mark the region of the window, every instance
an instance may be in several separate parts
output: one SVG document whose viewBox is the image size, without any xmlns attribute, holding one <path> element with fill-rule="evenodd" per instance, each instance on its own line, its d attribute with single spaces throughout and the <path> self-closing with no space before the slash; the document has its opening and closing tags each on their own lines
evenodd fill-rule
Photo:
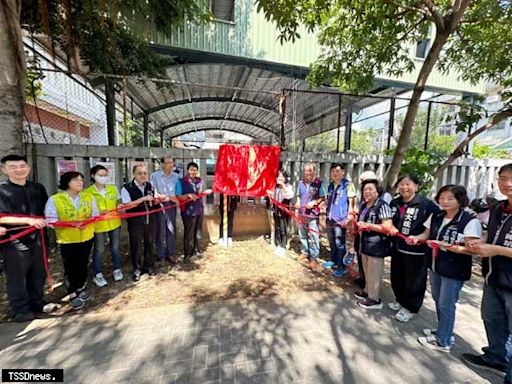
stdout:
<svg viewBox="0 0 512 384">
<path fill-rule="evenodd" d="M 415 57 L 418 58 L 425 59 L 427 55 L 430 48 L 432 32 L 432 30 L 430 26 L 424 40 L 420 40 L 417 42 L 416 51 Z"/>
<path fill-rule="evenodd" d="M 206 162 L 206 172 L 207 176 L 212 176 L 214 175 L 215 167 L 215 160 L 213 159 L 207 159 Z"/>
<path fill-rule="evenodd" d="M 211 9 L 213 14 L 216 19 L 221 20 L 234 22 L 234 0 L 211 0 Z"/>
<path fill-rule="evenodd" d="M 506 125 L 506 120 L 504 120 L 490 128 L 490 130 L 494 131 L 501 130 L 505 129 Z"/>
<path fill-rule="evenodd" d="M 415 57 L 425 59 L 427 55 L 428 51 L 430 47 L 430 39 L 426 39 L 417 42 L 416 52 Z"/>
</svg>

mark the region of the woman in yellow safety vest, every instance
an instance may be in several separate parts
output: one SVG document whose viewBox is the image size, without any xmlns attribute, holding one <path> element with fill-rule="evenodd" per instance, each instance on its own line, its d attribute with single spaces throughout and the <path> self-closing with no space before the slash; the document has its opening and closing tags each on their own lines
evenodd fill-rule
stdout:
<svg viewBox="0 0 512 384">
<path fill-rule="evenodd" d="M 83 221 L 99 215 L 97 205 L 93 195 L 82 191 L 84 184 L 84 176 L 80 172 L 70 171 L 61 175 L 58 188 L 63 191 L 55 194 L 49 198 L 45 208 L 45 215 L 48 223 L 53 223 L 57 221 L 65 222 L 67 221 L 74 222 L 73 227 L 55 227 L 57 242 L 59 244 L 66 278 L 68 282 L 67 289 L 70 296 L 71 307 L 75 310 L 81 309 L 91 296 L 86 287 L 89 255 L 92 247 L 94 234 L 94 223 L 80 225 Z"/>
<path fill-rule="evenodd" d="M 119 281 L 123 279 L 123 275 L 121 270 L 120 237 L 121 220 L 116 210 L 119 200 L 119 193 L 116 185 L 107 185 L 109 177 L 107 169 L 101 165 L 96 165 L 90 169 L 91 179 L 94 183 L 83 191 L 93 195 L 97 204 L 100 214 L 108 213 L 109 219 L 96 221 L 94 225 L 94 247 L 92 263 L 93 275 L 92 281 L 100 288 L 108 284 L 102 272 L 103 260 L 103 255 L 105 251 L 105 242 L 108 236 L 110 245 L 110 250 L 112 259 L 113 277 L 115 281 Z"/>
</svg>

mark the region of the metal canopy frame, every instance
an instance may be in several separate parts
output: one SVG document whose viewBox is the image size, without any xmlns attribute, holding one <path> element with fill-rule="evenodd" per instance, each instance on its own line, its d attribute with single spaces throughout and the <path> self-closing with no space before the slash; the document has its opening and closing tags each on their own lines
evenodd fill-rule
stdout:
<svg viewBox="0 0 512 384">
<path fill-rule="evenodd" d="M 340 125 L 352 120 L 346 117 L 347 111 L 356 111 L 389 98 L 389 88 L 379 87 L 373 95 L 353 97 L 342 95 L 335 88 L 323 86 L 315 92 L 310 91 L 307 81 L 302 77 L 294 77 L 294 68 L 290 69 L 289 75 L 285 75 L 282 67 L 276 70 L 266 69 L 259 65 L 251 66 L 252 62 L 236 63 L 200 62 L 175 65 L 166 69 L 166 77 L 157 79 L 121 76 L 116 77 L 118 85 L 124 85 L 127 96 L 133 100 L 131 114 L 133 118 L 140 119 L 144 132 L 145 142 L 148 146 L 150 132 L 160 136 L 165 143 L 169 139 L 175 139 L 192 132 L 219 130 L 240 133 L 263 142 L 286 144 L 302 140 L 330 130 L 340 129 Z M 124 92 L 117 96 L 120 102 Z M 306 72 L 301 72 L 299 76 L 304 76 Z M 392 92 L 401 92 L 399 88 Z"/>
</svg>

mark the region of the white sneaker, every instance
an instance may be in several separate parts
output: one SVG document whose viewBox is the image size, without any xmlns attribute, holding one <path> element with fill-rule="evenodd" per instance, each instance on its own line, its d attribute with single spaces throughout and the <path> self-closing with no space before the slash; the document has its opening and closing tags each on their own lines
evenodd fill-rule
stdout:
<svg viewBox="0 0 512 384">
<path fill-rule="evenodd" d="M 436 333 L 437 329 L 433 329 L 427 328 L 428 329 L 423 329 L 422 332 L 425 336 L 429 336 L 437 334 Z"/>
<path fill-rule="evenodd" d="M 219 238 L 218 243 L 219 246 L 225 247 L 227 246 L 227 242 L 223 239 L 225 238 Z"/>
<path fill-rule="evenodd" d="M 113 271 L 113 276 L 115 281 L 121 281 L 123 278 L 123 274 L 121 270 L 119 269 L 117 269 Z"/>
<path fill-rule="evenodd" d="M 47 314 L 59 309 L 62 307 L 60 304 L 56 303 L 47 303 L 47 304 L 43 306 L 42 311 L 43 313 Z"/>
<path fill-rule="evenodd" d="M 432 329 L 426 328 L 428 329 L 423 329 L 422 332 L 425 336 L 436 336 L 437 329 Z M 453 335 L 451 338 L 451 344 L 453 345 L 455 343 L 455 339 Z"/>
<path fill-rule="evenodd" d="M 391 302 L 387 304 L 390 309 L 395 311 L 399 311 L 402 307 L 398 302 L 394 301 L 395 302 Z"/>
<path fill-rule="evenodd" d="M 437 336 L 432 335 L 430 336 L 420 337 L 417 339 L 420 344 L 431 349 L 432 349 L 443 352 L 450 352 L 451 348 L 451 346 L 444 346 L 440 345 L 436 337 Z"/>
<path fill-rule="evenodd" d="M 278 247 L 276 251 L 276 256 L 280 257 L 284 257 L 286 254 L 286 249 L 282 247 Z"/>
<path fill-rule="evenodd" d="M 92 278 L 92 280 L 96 286 L 101 287 L 103 287 L 107 285 L 108 284 L 102 273 L 101 272 L 97 274 Z"/>
<path fill-rule="evenodd" d="M 232 246 L 233 242 L 233 240 L 230 236 L 227 241 L 227 246 Z"/>
<path fill-rule="evenodd" d="M 410 311 L 403 307 L 396 313 L 395 318 L 396 320 L 401 322 L 405 323 L 411 320 L 413 316 L 413 315 Z"/>
</svg>

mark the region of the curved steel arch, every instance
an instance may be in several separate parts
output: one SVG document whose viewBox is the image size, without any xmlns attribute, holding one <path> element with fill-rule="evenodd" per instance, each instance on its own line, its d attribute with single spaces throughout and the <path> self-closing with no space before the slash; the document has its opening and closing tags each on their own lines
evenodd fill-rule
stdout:
<svg viewBox="0 0 512 384">
<path fill-rule="evenodd" d="M 242 134 L 247 136 L 258 141 L 268 141 L 263 139 L 265 138 L 263 137 L 247 133 L 245 133 L 232 129 L 222 129 L 222 130 L 217 127 L 207 127 L 203 128 L 200 128 L 192 132 L 206 131 L 224 131 L 234 133 Z M 180 136 L 185 135 L 191 133 L 191 132 L 182 132 L 184 133 L 179 133 L 175 135 L 169 136 L 167 136 L 167 138 L 172 139 L 174 139 Z M 186 141 L 188 140 L 184 140 L 182 141 Z"/>
<path fill-rule="evenodd" d="M 234 101 L 232 97 L 220 97 L 216 96 L 214 97 L 197 97 L 189 99 L 184 99 L 162 104 L 156 107 L 150 108 L 146 111 L 148 115 L 166 109 L 174 107 L 191 103 L 210 102 L 224 102 L 240 104 L 246 105 L 263 109 L 276 114 L 279 115 L 279 112 L 268 105 L 264 103 L 243 99 L 235 99 Z M 135 118 L 140 118 L 144 116 L 144 113 L 140 113 L 136 115 L 135 114 Z"/>
<path fill-rule="evenodd" d="M 197 132 L 204 130 L 208 130 L 209 131 L 213 130 L 222 131 L 227 131 L 241 134 L 252 137 L 259 140 L 270 140 L 273 138 L 277 140 L 277 136 L 261 129 L 257 128 L 252 132 L 247 132 L 241 129 L 237 129 L 236 127 L 232 127 L 222 128 L 209 125 L 205 125 L 204 128 L 200 127 L 196 129 L 186 129 L 185 127 L 174 130 L 170 133 L 165 136 L 172 139 L 186 134 Z"/>
<path fill-rule="evenodd" d="M 197 118 L 178 121 L 172 123 L 161 127 L 163 131 L 170 128 L 183 124 L 195 122 L 212 120 L 217 121 L 231 121 L 240 123 L 252 126 L 268 132 L 272 134 L 277 137 L 278 133 L 273 131 L 272 128 L 267 127 L 259 124 L 255 124 L 250 121 L 238 118 L 232 117 L 227 117 L 227 118 L 219 116 L 212 116 L 208 117 L 201 117 Z M 240 132 L 243 133 L 245 132 Z"/>
</svg>

